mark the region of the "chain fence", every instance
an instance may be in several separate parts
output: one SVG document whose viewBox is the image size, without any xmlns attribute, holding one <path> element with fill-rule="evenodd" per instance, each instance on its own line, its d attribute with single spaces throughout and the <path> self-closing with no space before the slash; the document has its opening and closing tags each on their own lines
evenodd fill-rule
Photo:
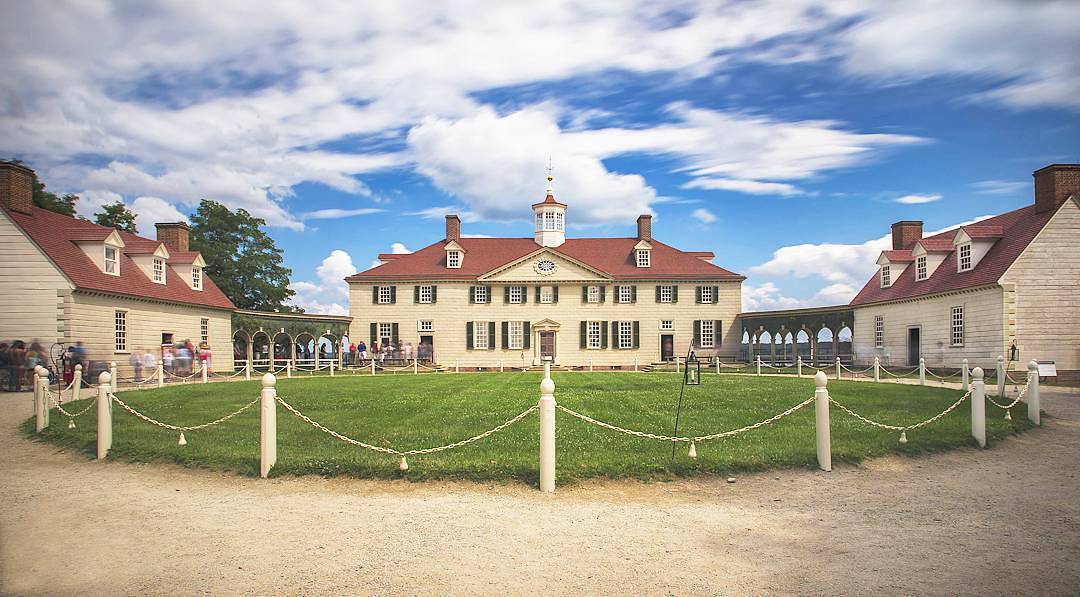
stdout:
<svg viewBox="0 0 1080 597">
<path fill-rule="evenodd" d="M 893 425 L 875 421 L 856 412 L 829 396 L 830 403 L 836 406 L 851 416 L 869 425 L 883 429 L 901 432 L 900 443 L 907 443 L 906 431 L 920 428 L 933 423 L 947 415 L 958 407 L 971 396 L 972 391 L 968 391 L 950 406 L 940 413 L 930 418 L 917 423 L 903 426 Z"/>
<path fill-rule="evenodd" d="M 136 417 L 148 423 L 162 428 L 180 432 L 180 445 L 186 445 L 186 439 L 183 432 L 190 431 L 194 431 L 203 429 L 220 424 L 244 412 L 259 402 L 261 398 L 257 398 L 243 406 L 239 409 L 218 419 L 200 425 L 182 426 L 165 423 L 148 416 L 138 411 L 124 402 L 114 394 L 110 393 L 109 398 L 131 414 Z"/>
</svg>

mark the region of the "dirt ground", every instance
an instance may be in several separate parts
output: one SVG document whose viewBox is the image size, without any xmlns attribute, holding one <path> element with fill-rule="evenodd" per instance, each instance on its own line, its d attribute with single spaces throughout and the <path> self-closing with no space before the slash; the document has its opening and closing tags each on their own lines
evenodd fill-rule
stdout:
<svg viewBox="0 0 1080 597">
<path fill-rule="evenodd" d="M 1044 388 L 1044 426 L 986 451 L 969 449 L 922 458 L 884 457 L 860 467 L 840 465 L 831 473 L 796 470 L 741 476 L 735 484 L 716 478 L 653 484 L 601 481 L 560 488 L 551 496 L 522 485 L 431 484 L 314 478 L 259 480 L 171 466 L 97 462 L 21 437 L 15 426 L 31 413 L 29 396 L 0 393 L 0 594 L 20 594 L 640 594 L 1057 594 L 1074 593 L 1080 584 L 1080 391 Z"/>
</svg>

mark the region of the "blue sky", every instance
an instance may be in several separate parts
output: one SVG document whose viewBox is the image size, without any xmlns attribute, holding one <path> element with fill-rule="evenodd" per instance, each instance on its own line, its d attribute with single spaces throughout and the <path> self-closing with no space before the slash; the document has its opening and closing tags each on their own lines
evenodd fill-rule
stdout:
<svg viewBox="0 0 1080 597">
<path fill-rule="evenodd" d="M 443 237 L 443 214 L 462 213 L 465 234 L 529 236 L 529 204 L 542 199 L 547 158 L 553 160 L 556 195 L 569 205 L 570 235 L 630 236 L 638 213 L 654 213 L 654 236 L 686 250 L 713 250 L 718 265 L 747 275 L 743 306 L 752 310 L 847 302 L 866 280 L 895 220 L 922 219 L 930 232 L 1025 205 L 1032 200 L 1031 171 L 1049 163 L 1080 160 L 1080 3 L 989 1 L 834 2 L 766 1 L 650 3 L 531 3 L 526 9 L 504 3 L 278 3 L 251 8 L 237 3 L 23 3 L 0 26 L 0 44 L 6 57 L 0 82 L 0 155 L 22 158 L 36 168 L 52 190 L 80 193 L 85 216 L 103 204 L 122 199 L 138 214 L 141 233 L 152 232 L 152 222 L 184 218 L 205 196 L 265 217 L 292 270 L 297 303 L 313 311 L 343 312 L 348 308 L 343 276 L 369 267 L 380 252 L 415 250 Z"/>
</svg>

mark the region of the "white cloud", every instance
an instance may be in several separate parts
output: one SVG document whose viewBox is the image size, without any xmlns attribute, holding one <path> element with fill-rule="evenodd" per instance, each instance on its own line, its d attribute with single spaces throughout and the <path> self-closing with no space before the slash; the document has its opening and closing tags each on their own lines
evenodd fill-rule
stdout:
<svg viewBox="0 0 1080 597">
<path fill-rule="evenodd" d="M 766 182 L 720 178 L 705 177 L 692 180 L 684 184 L 682 188 L 694 188 L 712 190 L 728 190 L 749 194 L 791 196 L 800 194 L 804 192 L 793 185 L 785 183 Z"/>
<path fill-rule="evenodd" d="M 396 242 L 391 244 L 391 254 L 409 254 L 413 252 L 402 243 Z"/>
<path fill-rule="evenodd" d="M 1032 188 L 1031 182 L 996 180 L 987 180 L 971 183 L 978 193 L 996 195 L 1019 195 L 1029 193 Z"/>
<path fill-rule="evenodd" d="M 337 209 L 327 209 L 317 210 L 313 212 L 307 212 L 301 215 L 301 219 L 307 220 L 310 219 L 336 219 L 356 216 L 367 215 L 384 212 L 385 210 L 377 208 L 338 209 Z"/>
<path fill-rule="evenodd" d="M 317 281 L 295 281 L 290 284 L 290 288 L 296 293 L 290 301 L 311 313 L 347 314 L 348 294 L 348 284 L 343 280 L 357 272 L 350 254 L 344 250 L 334 249 L 315 270 Z"/>
<path fill-rule="evenodd" d="M 936 202 L 944 197 L 940 194 L 909 194 L 895 199 L 895 202 L 903 204 L 922 204 Z"/>
<path fill-rule="evenodd" d="M 707 209 L 699 208 L 693 211 L 691 215 L 706 225 L 717 221 L 717 216 Z"/>
<path fill-rule="evenodd" d="M 140 196 L 133 201 L 130 208 L 136 215 L 136 225 L 141 237 L 156 238 L 156 224 L 168 222 L 188 222 L 188 217 L 177 209 L 173 205 L 158 197 Z"/>
</svg>

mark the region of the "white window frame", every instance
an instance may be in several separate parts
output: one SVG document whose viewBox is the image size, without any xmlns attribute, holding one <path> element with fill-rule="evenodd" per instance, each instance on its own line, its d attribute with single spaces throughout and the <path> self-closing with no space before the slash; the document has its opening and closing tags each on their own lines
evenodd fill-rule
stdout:
<svg viewBox="0 0 1080 597">
<path fill-rule="evenodd" d="M 105 274 L 120 276 L 120 249 L 110 245 L 106 245 L 104 248 L 103 259 L 103 270 Z M 112 253 L 112 257 L 110 259 L 110 252 Z"/>
<path fill-rule="evenodd" d="M 550 286 L 542 286 L 540 293 L 540 303 L 545 304 L 550 304 L 554 303 L 554 287 Z"/>
<path fill-rule="evenodd" d="M 884 321 L 883 316 L 875 316 L 874 323 L 874 336 L 875 348 L 881 349 L 884 348 Z"/>
<path fill-rule="evenodd" d="M 128 310 L 114 310 L 114 353 L 127 353 L 128 326 L 127 319 Z"/>
<path fill-rule="evenodd" d="M 587 321 L 586 324 L 587 349 L 601 349 L 601 344 L 602 328 L 603 322 L 599 321 Z"/>
<path fill-rule="evenodd" d="M 628 349 L 633 348 L 633 321 L 619 321 L 618 326 L 619 337 L 618 339 L 619 349 Z"/>
<path fill-rule="evenodd" d="M 419 288 L 418 299 L 419 297 L 419 303 L 424 304 L 432 304 L 433 294 L 433 285 L 420 285 Z"/>
<path fill-rule="evenodd" d="M 673 303 L 674 299 L 674 285 L 660 285 L 660 303 Z"/>
<path fill-rule="evenodd" d="M 201 291 L 203 288 L 202 275 L 202 268 L 197 266 L 192 266 L 192 289 Z"/>
<path fill-rule="evenodd" d="M 200 318 L 200 336 L 201 342 L 209 344 L 209 318 Z"/>
<path fill-rule="evenodd" d="M 510 286 L 508 291 L 509 295 L 509 304 L 522 304 L 524 301 L 524 295 L 525 291 L 524 287 L 520 286 Z"/>
<path fill-rule="evenodd" d="M 600 286 L 587 286 L 587 303 L 596 304 L 600 302 Z"/>
<path fill-rule="evenodd" d="M 700 320 L 699 327 L 699 335 L 700 345 L 703 347 L 715 347 L 715 320 Z"/>
<path fill-rule="evenodd" d="M 473 348 L 479 350 L 487 350 L 489 346 L 488 328 L 489 322 L 485 321 L 475 321 L 473 324 Z"/>
<path fill-rule="evenodd" d="M 378 286 L 378 304 L 392 304 L 392 292 L 390 286 Z"/>
<path fill-rule="evenodd" d="M 420 320 L 418 323 L 418 332 L 433 332 L 433 320 Z"/>
<path fill-rule="evenodd" d="M 538 232 L 543 230 L 543 211 L 536 211 L 536 219 L 535 228 Z"/>
<path fill-rule="evenodd" d="M 544 211 L 544 231 L 556 231 L 556 220 L 555 213 L 551 211 Z"/>
<path fill-rule="evenodd" d="M 462 256 L 461 251 L 455 250 L 447 251 L 447 267 L 455 269 L 460 268 L 462 264 Z"/>
<path fill-rule="evenodd" d="M 660 320 L 659 325 L 659 329 L 665 331 L 674 331 L 674 320 Z"/>
<path fill-rule="evenodd" d="M 508 349 L 517 350 L 523 349 L 524 345 L 524 327 L 522 321 L 510 321 L 508 324 Z"/>
<path fill-rule="evenodd" d="M 160 284 L 165 284 L 165 259 L 154 257 L 152 262 L 153 282 Z"/>
<path fill-rule="evenodd" d="M 632 286 L 623 285 L 618 287 L 618 299 L 619 303 L 632 303 Z"/>
<path fill-rule="evenodd" d="M 957 248 L 957 260 L 958 272 L 963 272 L 971 270 L 973 268 L 972 247 L 971 243 L 962 243 Z"/>
<path fill-rule="evenodd" d="M 378 346 L 373 348 L 380 348 L 382 345 L 382 340 L 385 338 L 388 342 L 392 342 L 393 338 L 393 326 L 392 322 L 379 322 L 377 328 L 377 336 L 376 341 L 378 342 Z"/>
<path fill-rule="evenodd" d="M 565 227 L 565 220 L 564 215 L 561 211 L 556 213 L 556 231 L 564 231 Z"/>
<path fill-rule="evenodd" d="M 891 265 L 882 265 L 881 268 L 881 287 L 887 287 L 891 286 Z"/>
<path fill-rule="evenodd" d="M 714 303 L 713 288 L 712 286 L 701 286 L 701 302 L 704 303 L 710 304 Z"/>
<path fill-rule="evenodd" d="M 926 279 L 928 275 L 928 260 L 926 255 L 916 257 L 915 268 L 916 266 L 915 275 L 916 281 L 922 281 Z"/>
<path fill-rule="evenodd" d="M 476 286 L 474 289 L 473 303 L 478 304 L 488 304 L 490 296 L 489 287 L 485 286 Z"/>
<path fill-rule="evenodd" d="M 637 267 L 642 268 L 651 267 L 651 260 L 650 251 L 647 249 L 638 249 L 636 252 L 636 263 Z"/>
<path fill-rule="evenodd" d="M 951 347 L 960 347 L 964 346 L 964 335 L 965 330 L 964 319 L 964 305 L 960 305 L 951 307 Z"/>
</svg>

